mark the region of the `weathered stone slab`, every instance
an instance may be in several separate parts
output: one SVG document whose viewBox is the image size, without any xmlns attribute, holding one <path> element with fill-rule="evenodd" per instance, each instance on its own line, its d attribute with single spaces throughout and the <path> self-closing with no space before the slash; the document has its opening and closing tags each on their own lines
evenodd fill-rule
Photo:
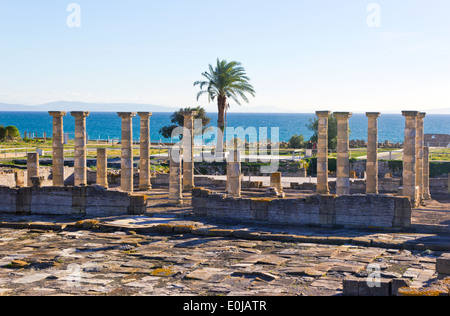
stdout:
<svg viewBox="0 0 450 316">
<path fill-rule="evenodd" d="M 35 274 L 27 275 L 22 277 L 18 279 L 13 281 L 13 283 L 20 284 L 28 284 L 40 281 L 45 279 L 51 275 L 47 273 L 37 273 Z"/>
<path fill-rule="evenodd" d="M 339 263 L 335 265 L 328 271 L 342 272 L 355 273 L 356 273 L 360 271 L 366 267 L 364 265 L 350 264 L 343 263 Z"/>
<path fill-rule="evenodd" d="M 436 270 L 439 274 L 450 275 L 450 253 L 444 253 L 442 256 L 436 259 Z"/>
<path fill-rule="evenodd" d="M 186 275 L 187 280 L 188 279 L 192 279 L 201 280 L 205 281 L 211 278 L 215 275 L 223 271 L 223 269 L 213 268 L 206 268 L 202 269 L 199 269 L 192 272 Z"/>
<path fill-rule="evenodd" d="M 331 290 L 331 289 L 335 290 L 343 288 L 342 287 L 342 281 L 336 279 L 320 278 L 319 279 L 315 281 L 310 284 L 311 287 L 321 287 L 326 288 Z"/>
</svg>

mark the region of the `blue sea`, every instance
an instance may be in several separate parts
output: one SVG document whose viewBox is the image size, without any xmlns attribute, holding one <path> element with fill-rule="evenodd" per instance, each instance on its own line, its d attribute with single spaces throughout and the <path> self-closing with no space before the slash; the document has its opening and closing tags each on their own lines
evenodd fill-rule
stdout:
<svg viewBox="0 0 450 316">
<path fill-rule="evenodd" d="M 261 127 L 267 127 L 269 138 L 271 127 L 278 127 L 280 141 L 288 141 L 293 134 L 302 134 L 307 141 L 313 134 L 306 126 L 315 116 L 314 114 L 252 113 L 227 113 L 227 127 L 246 128 L 253 127 L 257 130 Z M 52 137 L 52 117 L 46 112 L 0 112 L 0 125 L 6 126 L 13 125 L 17 127 L 23 136 L 24 132 L 35 133 L 41 138 L 45 131 L 48 137 Z M 87 132 L 89 140 L 106 139 L 121 139 L 121 120 L 116 113 L 92 112 L 87 119 Z M 404 117 L 400 114 L 382 114 L 379 120 L 379 143 L 388 140 L 392 142 L 403 142 L 405 121 Z M 427 115 L 424 121 L 425 133 L 438 134 L 450 134 L 450 115 Z M 169 142 L 172 140 L 164 139 L 158 132 L 163 126 L 171 125 L 170 119 L 171 113 L 153 113 L 150 123 L 151 137 L 152 142 Z M 350 139 L 367 140 L 367 117 L 363 114 L 354 114 L 349 121 L 351 131 Z M 74 137 L 74 119 L 69 113 L 64 118 L 64 132 L 69 134 L 70 139 Z M 139 140 L 139 116 L 133 118 L 133 136 L 134 140 Z M 211 119 L 211 126 L 215 125 L 217 121 L 217 113 L 206 113 Z"/>
</svg>

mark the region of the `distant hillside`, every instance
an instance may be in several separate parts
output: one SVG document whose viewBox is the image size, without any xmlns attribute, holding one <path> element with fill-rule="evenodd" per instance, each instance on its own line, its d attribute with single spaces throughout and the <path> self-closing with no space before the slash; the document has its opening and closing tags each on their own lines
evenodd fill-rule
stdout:
<svg viewBox="0 0 450 316">
<path fill-rule="evenodd" d="M 428 114 L 450 114 L 450 108 L 445 108 L 441 109 L 433 109 L 425 111 Z"/>
<path fill-rule="evenodd" d="M 5 111 L 79 111 L 102 112 L 136 112 L 140 111 L 153 112 L 167 112 L 172 113 L 183 107 L 171 107 L 146 104 L 124 103 L 91 103 L 83 102 L 57 101 L 34 106 L 19 104 L 12 104 L 0 103 L 0 112 Z M 241 106 L 233 105 L 229 113 L 314 113 L 314 110 L 304 108 L 295 110 L 287 108 L 280 108 L 273 106 L 266 105 L 260 106 L 250 105 L 245 105 Z M 450 115 L 450 107 L 448 108 L 424 110 L 427 114 L 441 114 Z M 214 102 L 205 106 L 205 111 L 212 113 L 217 113 L 217 106 Z M 401 111 L 384 111 L 383 114 L 401 114 Z M 361 112 L 357 111 L 353 113 L 366 113 L 362 109 Z"/>
<path fill-rule="evenodd" d="M 59 101 L 33 106 L 18 104 L 10 104 L 0 103 L 0 111 L 68 111 L 66 112 L 75 111 L 106 112 L 135 112 L 139 111 L 154 112 L 173 112 L 179 109 L 177 108 L 167 107 L 163 106 L 143 104 L 123 103 L 92 103 L 80 102 Z"/>
</svg>

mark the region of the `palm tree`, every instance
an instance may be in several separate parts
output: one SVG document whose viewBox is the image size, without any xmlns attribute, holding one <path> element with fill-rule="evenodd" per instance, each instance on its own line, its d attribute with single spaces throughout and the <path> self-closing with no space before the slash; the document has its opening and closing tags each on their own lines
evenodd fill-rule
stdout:
<svg viewBox="0 0 450 316">
<path fill-rule="evenodd" d="M 230 106 L 227 100 L 231 99 L 241 106 L 240 99 L 241 98 L 248 103 L 249 101 L 246 95 L 247 92 L 254 97 L 255 93 L 254 89 L 251 85 L 244 69 L 239 62 L 233 61 L 229 62 L 217 59 L 217 64 L 215 68 L 211 65 L 209 65 L 209 72 L 202 73 L 202 76 L 207 79 L 204 81 L 198 81 L 194 83 L 194 86 L 200 85 L 200 91 L 197 95 L 197 101 L 204 94 L 208 94 L 208 100 L 209 102 L 217 100 L 218 108 L 218 121 L 217 126 L 222 132 L 222 137 L 218 137 L 216 150 L 219 154 L 223 152 L 223 134 L 225 127 L 226 111 Z"/>
</svg>

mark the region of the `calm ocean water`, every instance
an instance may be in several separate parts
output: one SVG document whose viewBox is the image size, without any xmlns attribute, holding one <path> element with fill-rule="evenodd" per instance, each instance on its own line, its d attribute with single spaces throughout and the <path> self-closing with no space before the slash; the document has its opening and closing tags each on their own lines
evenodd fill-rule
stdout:
<svg viewBox="0 0 450 316">
<path fill-rule="evenodd" d="M 288 141 L 293 134 L 303 134 L 306 140 L 312 136 L 312 132 L 305 127 L 311 118 L 315 118 L 315 114 L 281 114 L 265 113 L 257 114 L 229 113 L 227 119 L 227 127 L 255 127 L 258 131 L 258 127 L 267 127 L 270 135 L 270 127 L 279 127 L 279 133 L 280 141 Z M 50 138 L 52 134 L 52 117 L 46 112 L 0 112 L 0 126 L 16 125 L 23 135 L 25 131 L 35 133 L 41 137 L 45 131 Z M 87 133 L 90 140 L 101 139 L 119 139 L 121 135 L 121 120 L 116 113 L 109 113 L 93 112 L 87 119 Z M 403 142 L 404 136 L 404 117 L 400 114 L 382 114 L 379 120 L 379 141 Z M 427 115 L 425 119 L 425 133 L 444 134 L 450 134 L 450 115 Z M 150 125 L 152 142 L 167 141 L 159 133 L 160 128 L 166 125 L 170 125 L 170 113 L 153 113 Z M 367 117 L 363 114 L 355 114 L 350 118 L 351 139 L 362 139 L 367 140 Z M 64 131 L 69 134 L 70 139 L 74 137 L 74 119 L 69 113 L 64 119 Z M 139 117 L 135 117 L 133 121 L 134 139 L 139 140 Z M 217 113 L 207 113 L 213 126 L 217 121 Z"/>
</svg>

